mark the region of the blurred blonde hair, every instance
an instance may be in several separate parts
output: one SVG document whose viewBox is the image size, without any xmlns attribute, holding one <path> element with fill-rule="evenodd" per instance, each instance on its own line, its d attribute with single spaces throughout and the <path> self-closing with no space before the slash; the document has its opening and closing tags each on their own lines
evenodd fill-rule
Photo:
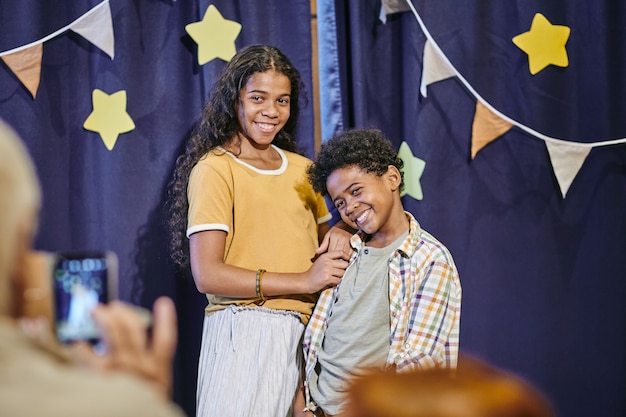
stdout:
<svg viewBox="0 0 626 417">
<path fill-rule="evenodd" d="M 7 315 L 10 311 L 14 274 L 18 260 L 21 255 L 20 250 L 24 249 L 24 243 L 30 248 L 31 239 L 36 229 L 36 221 L 41 200 L 41 191 L 33 163 L 24 145 L 14 131 L 4 122 L 0 119 L 0 314 Z"/>
<path fill-rule="evenodd" d="M 446 369 L 432 369 L 407 373 L 371 373 L 352 382 L 349 391 L 349 408 L 345 417 L 554 417 L 553 410 L 546 398 L 537 390 L 518 376 L 503 371 L 474 358 L 461 358 L 456 372 Z"/>
</svg>

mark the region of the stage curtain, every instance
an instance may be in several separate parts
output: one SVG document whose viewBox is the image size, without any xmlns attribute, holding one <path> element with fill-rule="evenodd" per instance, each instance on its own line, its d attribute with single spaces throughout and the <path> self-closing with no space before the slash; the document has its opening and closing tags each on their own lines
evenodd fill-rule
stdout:
<svg viewBox="0 0 626 417">
<path fill-rule="evenodd" d="M 23 137 L 35 162 L 43 189 L 44 198 L 36 244 L 37 248 L 50 251 L 109 249 L 118 253 L 120 268 L 120 298 L 148 307 L 159 295 L 170 295 L 178 306 L 180 335 L 175 371 L 174 396 L 190 416 L 195 415 L 195 385 L 205 297 L 197 292 L 189 273 L 176 270 L 170 260 L 163 207 L 175 160 L 200 112 L 215 78 L 225 65 L 226 59 L 218 58 L 198 64 L 198 46 L 185 29 L 188 24 L 201 21 L 209 6 L 216 8 L 224 19 L 241 24 L 241 30 L 234 41 L 237 50 L 251 44 L 266 43 L 280 47 L 300 70 L 306 83 L 308 106 L 302 109 L 297 140 L 302 152 L 312 157 L 314 148 L 311 55 L 310 1 L 180 0 L 109 0 L 43 1 L 35 0 L 1 0 L 0 5 L 0 54 L 4 53 L 0 70 L 0 116 Z M 117 120 L 124 120 L 125 131 L 117 136 L 110 150 L 99 133 L 83 127 L 94 109 L 92 100 L 97 94 L 122 100 L 125 105 Z M 37 47 L 41 48 L 41 58 L 37 60 Z M 13 54 L 24 53 L 33 59 Z"/>
<path fill-rule="evenodd" d="M 381 15 L 380 0 L 318 0 L 318 10 L 332 9 L 336 43 L 320 43 L 320 55 L 338 57 L 339 67 L 319 74 L 331 83 L 339 73 L 341 95 L 325 94 L 323 107 L 342 109 L 341 121 L 321 121 L 338 128 L 373 127 L 381 129 L 403 153 L 403 160 L 415 169 L 404 179 L 413 191 L 402 198 L 406 208 L 451 250 L 460 273 L 463 290 L 460 354 L 474 355 L 525 377 L 548 395 L 560 416 L 625 416 L 626 368 L 626 257 L 626 119 L 622 116 L 625 106 L 626 6 L 614 1 L 555 2 L 443 1 L 415 0 L 401 12 Z M 566 62 L 556 58 L 538 72 L 531 73 L 529 55 L 514 43 L 513 38 L 528 32 L 540 13 L 556 33 L 540 39 L 539 46 L 565 33 Z M 437 69 L 448 75 L 427 84 L 423 95 L 420 90 L 425 74 Z M 425 54 L 429 38 L 438 47 Z"/>
</svg>

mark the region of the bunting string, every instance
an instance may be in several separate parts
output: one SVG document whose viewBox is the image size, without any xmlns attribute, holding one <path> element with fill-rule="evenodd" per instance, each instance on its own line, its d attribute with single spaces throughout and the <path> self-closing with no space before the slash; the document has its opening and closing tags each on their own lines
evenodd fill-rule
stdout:
<svg viewBox="0 0 626 417">
<path fill-rule="evenodd" d="M 499 111 L 482 97 L 452 64 L 448 58 L 443 52 L 427 28 L 413 4 L 411 0 L 405 0 L 415 17 L 430 46 L 434 51 L 438 58 L 442 60 L 443 62 L 455 76 L 475 98 L 478 101 L 493 113 L 499 117 L 531 135 L 544 141 L 559 144 L 565 143 L 570 145 L 588 148 L 613 145 L 626 143 L 626 138 L 620 138 L 609 140 L 585 143 L 551 137 L 535 130 L 515 120 Z"/>
<path fill-rule="evenodd" d="M 109 6 L 109 0 L 105 0 L 100 3 L 68 25 L 38 40 L 6 51 L 0 52 L 0 57 L 5 55 L 9 55 L 32 47 L 45 42 L 56 37 L 70 29 L 75 25 L 76 25 L 87 19 L 92 15 L 100 12 L 102 8 Z"/>
</svg>

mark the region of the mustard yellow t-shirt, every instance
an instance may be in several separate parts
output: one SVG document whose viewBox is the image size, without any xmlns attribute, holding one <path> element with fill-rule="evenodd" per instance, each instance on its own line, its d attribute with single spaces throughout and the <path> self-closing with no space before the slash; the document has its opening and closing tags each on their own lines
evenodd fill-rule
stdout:
<svg viewBox="0 0 626 417">
<path fill-rule="evenodd" d="M 219 148 L 212 150 L 196 164 L 191 173 L 188 189 L 189 206 L 187 235 L 208 230 L 221 230 L 227 233 L 224 263 L 251 270 L 263 269 L 273 272 L 303 272 L 310 268 L 311 260 L 318 245 L 317 225 L 329 221 L 331 217 L 322 196 L 314 191 L 308 179 L 306 171 L 311 162 L 308 158 L 275 147 L 282 159 L 282 165 L 277 170 L 260 170 L 238 159 L 231 153 Z M 268 308 L 300 312 L 304 322 L 308 321 L 315 299 L 315 295 L 303 294 L 268 298 L 262 305 Z M 206 294 L 210 304 L 206 308 L 207 314 L 233 305 L 262 304 L 259 298 L 237 299 Z"/>
</svg>

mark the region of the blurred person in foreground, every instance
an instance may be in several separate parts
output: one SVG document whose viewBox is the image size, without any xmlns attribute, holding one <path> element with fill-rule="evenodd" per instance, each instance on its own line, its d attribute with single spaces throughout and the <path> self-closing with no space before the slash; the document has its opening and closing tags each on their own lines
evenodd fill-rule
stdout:
<svg viewBox="0 0 626 417">
<path fill-rule="evenodd" d="M 164 297 L 157 300 L 154 305 L 152 338 L 148 339 L 145 320 L 138 315 L 132 307 L 119 302 L 99 306 L 93 311 L 94 319 L 99 325 L 108 352 L 98 355 L 86 343 L 66 348 L 56 343 L 52 333 L 52 295 L 50 279 L 51 255 L 32 250 L 32 240 L 36 230 L 41 198 L 41 191 L 33 164 L 23 144 L 11 128 L 0 120 L 0 416 L 155 416 L 172 417 L 185 415 L 170 400 L 172 374 L 171 367 L 177 339 L 175 310 L 172 300 Z"/>
<path fill-rule="evenodd" d="M 354 380 L 348 390 L 348 408 L 343 417 L 554 417 L 554 413 L 547 399 L 534 387 L 520 377 L 473 358 L 460 357 L 457 370 L 434 368 L 402 374 L 376 371 Z"/>
</svg>

